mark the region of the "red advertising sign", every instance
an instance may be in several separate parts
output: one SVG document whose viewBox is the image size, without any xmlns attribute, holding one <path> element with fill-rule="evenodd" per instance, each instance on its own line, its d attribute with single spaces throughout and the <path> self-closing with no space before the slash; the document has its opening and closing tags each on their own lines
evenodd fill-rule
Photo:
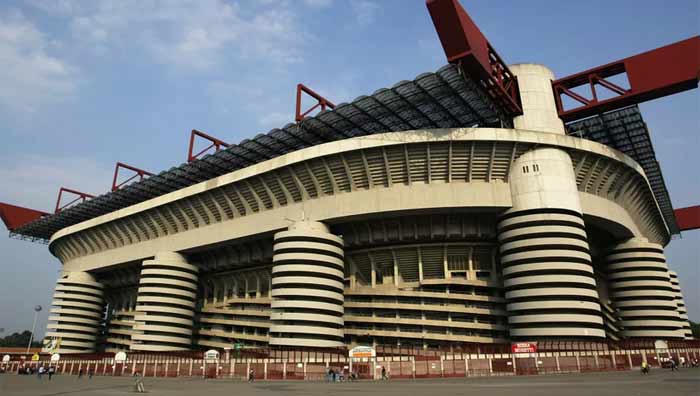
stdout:
<svg viewBox="0 0 700 396">
<path fill-rule="evenodd" d="M 536 353 L 537 351 L 537 343 L 513 343 L 511 346 L 512 353 Z"/>
</svg>

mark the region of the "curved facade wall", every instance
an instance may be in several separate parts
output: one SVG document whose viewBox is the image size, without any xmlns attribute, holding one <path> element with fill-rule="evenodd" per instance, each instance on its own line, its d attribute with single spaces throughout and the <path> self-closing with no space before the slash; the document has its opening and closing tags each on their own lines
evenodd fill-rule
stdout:
<svg viewBox="0 0 700 396">
<path fill-rule="evenodd" d="M 531 151 L 522 155 L 512 166 L 510 176 L 510 187 L 514 206 L 502 216 L 498 225 L 501 263 L 511 337 L 515 339 L 545 337 L 605 337 L 603 321 L 581 208 L 570 158 L 566 152 L 557 149 L 545 148 Z"/>
<path fill-rule="evenodd" d="M 611 250 L 606 259 L 612 299 L 615 307 L 619 312 L 621 319 L 622 335 L 629 338 L 682 338 L 682 326 L 678 312 L 678 307 L 670 276 L 661 245 L 650 243 L 645 239 L 634 238 L 617 245 Z"/>
<path fill-rule="evenodd" d="M 678 314 L 681 320 L 683 337 L 686 339 L 693 339 L 692 331 L 690 325 L 688 316 L 677 273 L 673 271 L 669 271 L 672 286 L 675 296 L 677 307 Z"/>
<path fill-rule="evenodd" d="M 327 227 L 322 223 L 309 221 L 301 221 L 290 226 L 288 230 L 275 234 L 272 275 L 270 341 L 270 345 L 325 347 L 344 347 L 343 314 L 344 263 L 343 242 L 341 238 L 330 233 Z"/>
<path fill-rule="evenodd" d="M 66 272 L 58 279 L 48 320 L 46 337 L 61 339 L 58 353 L 77 353 L 94 352 L 98 333 L 102 321 L 104 308 L 103 301 L 103 285 L 95 280 L 92 275 L 84 272 Z"/>
<path fill-rule="evenodd" d="M 131 346 L 131 350 L 140 351 L 171 351 L 191 349 L 194 311 L 198 287 L 198 268 L 188 263 L 182 255 L 170 252 L 156 254 L 154 260 L 147 260 L 143 262 L 139 283 Z"/>
</svg>

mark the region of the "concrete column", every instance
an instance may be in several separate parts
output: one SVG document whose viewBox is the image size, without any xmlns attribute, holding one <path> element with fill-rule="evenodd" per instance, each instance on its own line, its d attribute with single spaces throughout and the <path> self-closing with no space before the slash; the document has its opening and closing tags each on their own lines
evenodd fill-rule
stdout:
<svg viewBox="0 0 700 396">
<path fill-rule="evenodd" d="M 161 252 L 156 254 L 154 260 L 147 260 L 143 261 L 139 284 L 134 328 L 134 332 L 131 337 L 132 343 L 130 349 L 136 351 L 156 351 L 161 352 L 191 349 L 193 320 L 198 281 L 198 267 L 187 263 L 185 257 L 177 253 L 171 252 Z"/>
<path fill-rule="evenodd" d="M 558 117 L 553 90 L 552 89 L 551 83 L 554 78 L 553 72 L 543 65 L 533 64 L 516 64 L 508 67 L 516 77 L 517 76 L 523 114 L 514 118 L 514 125 L 515 129 L 520 129 L 561 134 L 566 134 L 562 120 Z"/>
<path fill-rule="evenodd" d="M 683 327 L 669 271 L 666 264 L 662 246 L 654 243 L 650 243 L 644 238 L 634 238 L 613 246 L 606 258 L 607 269 L 613 305 L 620 313 L 622 330 L 621 335 L 626 338 L 684 339 Z"/>
<path fill-rule="evenodd" d="M 290 226 L 287 231 L 278 232 L 275 236 L 272 275 L 271 306 L 270 345 L 278 345 L 302 347 L 344 347 L 343 293 L 344 283 L 344 254 L 342 238 L 330 233 L 328 228 L 322 223 L 313 221 L 299 221 Z M 304 284 L 302 288 L 296 286 Z"/>
<path fill-rule="evenodd" d="M 498 225 L 501 260 L 511 337 L 515 339 L 524 339 L 544 337 L 605 337 L 603 321 L 581 206 L 571 160 L 565 151 L 553 148 L 540 148 L 528 152 L 519 157 L 511 167 L 509 181 L 513 206 L 501 216 Z"/>
<path fill-rule="evenodd" d="M 103 285 L 95 280 L 91 274 L 84 272 L 63 272 L 57 281 L 48 320 L 46 336 L 56 340 L 58 347 L 56 351 L 61 354 L 74 353 L 89 353 L 95 351 L 97 337 L 102 320 L 104 307 L 103 292 Z M 52 352 L 44 348 L 43 352 L 47 353 Z"/>
</svg>

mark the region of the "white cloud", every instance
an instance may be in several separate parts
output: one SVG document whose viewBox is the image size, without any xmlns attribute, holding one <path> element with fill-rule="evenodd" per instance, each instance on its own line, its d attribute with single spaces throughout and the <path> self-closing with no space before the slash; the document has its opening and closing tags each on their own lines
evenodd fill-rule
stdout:
<svg viewBox="0 0 700 396">
<path fill-rule="evenodd" d="M 109 189 L 113 170 L 94 160 L 83 158 L 49 157 L 44 155 L 27 154 L 6 157 L 0 160 L 0 183 L 3 187 L 0 201 L 6 202 L 39 210 L 52 211 L 59 188 L 63 186 L 96 195 L 104 194 Z"/>
<path fill-rule="evenodd" d="M 224 57 L 231 56 L 241 59 L 263 59 L 268 63 L 287 64 L 301 61 L 304 44 L 309 38 L 297 22 L 298 18 L 292 3 L 283 2 L 274 4 L 260 3 L 247 3 L 243 5 L 223 0 L 145 0 L 130 2 L 97 1 L 89 2 L 70 2 L 64 0 L 68 5 L 60 7 L 42 5 L 38 7 L 53 16 L 68 18 L 71 31 L 77 41 L 102 53 L 124 48 L 133 56 L 135 48 L 140 48 L 160 63 L 198 70 L 205 70 L 221 63 Z M 323 0 L 310 1 L 320 6 Z"/>
<path fill-rule="evenodd" d="M 303 0 L 304 4 L 310 7 L 319 8 L 324 8 L 329 6 L 332 4 L 332 0 Z"/>
<path fill-rule="evenodd" d="M 362 26 L 365 26 L 375 21 L 377 14 L 380 10 L 380 5 L 372 1 L 366 0 L 355 0 L 351 2 L 351 7 L 356 19 L 357 23 Z"/>
<path fill-rule="evenodd" d="M 7 14 L 0 14 L 0 64 L 2 68 L 0 75 L 0 107 L 15 111 L 28 112 L 36 112 L 44 103 L 58 101 L 74 92 L 77 82 L 77 69 L 59 58 L 49 54 L 50 41 L 33 23 L 28 20 L 18 10 Z"/>
</svg>

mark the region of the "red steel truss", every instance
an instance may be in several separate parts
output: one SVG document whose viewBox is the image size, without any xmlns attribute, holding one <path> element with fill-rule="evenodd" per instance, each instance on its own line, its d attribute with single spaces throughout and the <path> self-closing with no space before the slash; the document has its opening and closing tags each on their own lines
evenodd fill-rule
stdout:
<svg viewBox="0 0 700 396">
<path fill-rule="evenodd" d="M 152 176 L 153 174 L 149 172 L 143 170 L 117 161 L 115 168 L 112 186 L 112 192 L 117 190 L 124 185 L 125 185 L 137 177 L 141 180 L 146 176 Z M 117 183 L 120 168 L 128 170 L 135 172 L 134 175 L 118 184 Z"/>
<path fill-rule="evenodd" d="M 0 217 L 9 231 L 12 231 L 43 216 L 47 215 L 49 214 L 45 212 L 27 208 L 0 202 Z"/>
<path fill-rule="evenodd" d="M 80 200 L 83 202 L 90 198 L 94 198 L 94 196 L 89 194 L 74 190 L 63 187 L 61 187 L 58 196 L 54 213 L 58 213 L 62 210 L 76 202 Z M 69 202 L 61 206 L 61 202 L 62 198 L 64 192 L 72 194 L 77 196 L 76 198 Z"/>
<path fill-rule="evenodd" d="M 698 229 L 700 229 L 700 206 L 694 206 L 673 210 L 680 230 L 683 231 Z"/>
<path fill-rule="evenodd" d="M 471 77 L 479 81 L 488 94 L 497 101 L 512 115 L 522 114 L 520 99 L 516 78 L 457 0 L 427 0 L 426 4 L 436 30 L 447 58 L 448 62 L 459 65 L 461 69 Z"/>
<path fill-rule="evenodd" d="M 321 108 L 321 111 L 326 110 L 327 107 L 331 109 L 336 108 L 334 104 L 325 98 L 304 85 L 302 84 L 297 84 L 296 100 L 296 104 L 295 121 L 298 122 L 302 121 L 307 115 L 319 107 Z M 304 112 L 302 113 L 301 107 L 302 103 L 302 93 L 306 94 L 317 100 L 316 104 Z"/>
<path fill-rule="evenodd" d="M 579 119 L 699 87 L 698 80 L 700 76 L 700 35 L 636 55 L 556 80 L 552 83 L 560 119 L 566 122 Z M 630 87 L 624 88 L 606 79 L 625 73 Z M 565 110 L 562 103 L 562 94 L 582 104 L 576 108 Z M 599 92 L 595 89 L 598 85 L 617 95 L 606 99 L 599 99 Z M 588 85 L 592 94 L 586 96 L 576 93 L 573 89 Z"/>
<path fill-rule="evenodd" d="M 218 139 L 200 131 L 193 129 L 190 136 L 188 153 L 188 157 L 187 161 L 191 162 L 204 153 L 213 147 L 215 151 L 219 151 L 223 147 L 228 147 L 228 144 Z M 196 136 L 206 140 L 210 142 L 211 144 L 202 150 L 197 153 L 193 153 Z"/>
</svg>

